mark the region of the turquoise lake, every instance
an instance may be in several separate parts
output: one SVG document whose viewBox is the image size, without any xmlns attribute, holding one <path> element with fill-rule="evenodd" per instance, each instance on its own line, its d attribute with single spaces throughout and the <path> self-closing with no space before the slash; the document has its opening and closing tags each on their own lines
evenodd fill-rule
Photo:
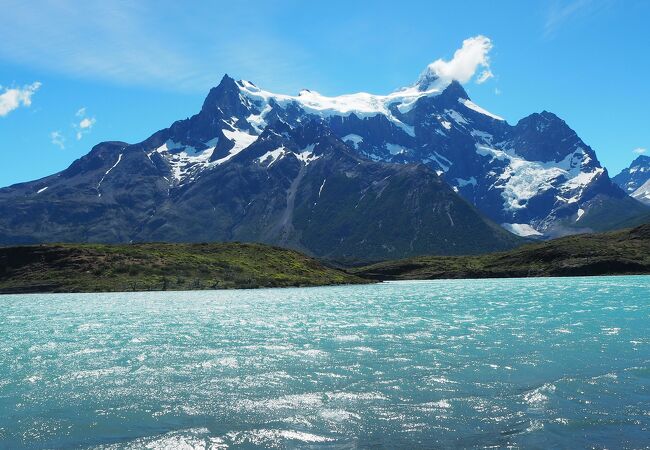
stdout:
<svg viewBox="0 0 650 450">
<path fill-rule="evenodd" d="M 363 286 L 228 291 L 22 295 L 0 296 L 0 448 L 154 448 L 406 448 L 522 447 L 527 448 L 650 447 L 650 276 L 394 282 Z"/>
</svg>

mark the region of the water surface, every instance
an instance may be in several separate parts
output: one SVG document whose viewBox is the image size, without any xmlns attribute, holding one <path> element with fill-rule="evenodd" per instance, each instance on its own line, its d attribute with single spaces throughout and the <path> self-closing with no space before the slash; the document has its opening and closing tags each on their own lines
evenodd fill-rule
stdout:
<svg viewBox="0 0 650 450">
<path fill-rule="evenodd" d="M 650 276 L 400 282 L 364 286 L 228 291 L 0 296 L 0 448 L 256 448 L 410 448 L 511 446 L 547 448 L 618 447 L 650 447 Z"/>
</svg>

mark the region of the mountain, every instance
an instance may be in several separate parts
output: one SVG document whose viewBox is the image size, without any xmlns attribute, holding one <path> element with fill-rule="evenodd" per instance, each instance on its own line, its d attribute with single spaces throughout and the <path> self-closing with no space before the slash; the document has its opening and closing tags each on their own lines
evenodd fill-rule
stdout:
<svg viewBox="0 0 650 450">
<path fill-rule="evenodd" d="M 244 241 L 269 243 L 302 250 L 312 255 L 340 261 L 371 261 L 426 253 L 459 254 L 510 248 L 519 244 L 519 240 L 482 216 L 471 204 L 461 198 L 431 169 L 425 165 L 385 163 L 363 159 L 336 137 L 326 124 L 315 120 L 305 120 L 292 127 L 280 120 L 266 126 L 259 136 L 226 129 L 210 128 L 215 123 L 200 114 L 187 121 L 178 122 L 140 144 L 130 145 L 120 142 L 102 143 L 62 172 L 35 182 L 18 185 L 0 191 L 1 237 L 4 244 L 54 241 L 75 242 L 132 242 L 155 241 L 180 242 Z"/>
<path fill-rule="evenodd" d="M 591 148 L 584 143 L 566 123 L 550 112 L 535 113 L 521 120 L 514 126 L 472 102 L 459 82 L 442 80 L 427 70 L 414 85 L 383 96 L 362 93 L 329 98 L 312 91 L 304 90 L 294 97 L 267 92 L 246 81 L 234 82 L 231 88 L 247 111 L 237 125 L 245 123 L 257 131 L 278 118 L 289 123 L 315 116 L 327 122 L 338 137 L 347 142 L 361 155 L 372 160 L 405 163 L 423 163 L 435 170 L 461 195 L 494 221 L 520 235 L 549 237 L 571 233 L 606 229 L 610 220 L 638 216 L 645 208 L 631 199 L 612 182 Z"/>
<path fill-rule="evenodd" d="M 650 223 L 635 228 L 605 233 L 576 235 L 528 245 L 506 252 L 474 256 L 457 256 L 451 257 L 427 256 L 395 261 L 388 261 L 368 266 L 351 269 L 350 273 L 369 279 L 382 280 L 465 278 L 498 278 L 556 276 L 572 276 L 628 274 L 650 274 Z"/>
<path fill-rule="evenodd" d="M 650 156 L 640 155 L 631 163 L 629 167 L 625 169 L 613 178 L 613 181 L 619 185 L 622 189 L 632 197 L 643 203 L 650 205 Z"/>
<path fill-rule="evenodd" d="M 296 97 L 265 92 L 248 81 L 236 81 L 227 75 L 208 94 L 199 113 L 159 131 L 141 143 L 103 142 L 59 174 L 0 189 L 0 244 L 47 242 L 254 241 L 291 247 L 316 256 L 344 261 L 396 258 L 424 254 L 462 254 L 501 250 L 518 245 L 521 241 L 496 224 L 522 236 L 540 237 L 602 229 L 648 210 L 613 183 L 591 149 L 563 121 L 551 113 L 532 114 L 513 126 L 473 103 L 459 82 L 442 80 L 427 69 L 413 85 L 386 95 L 357 94 L 329 97 L 304 89 Z"/>
</svg>

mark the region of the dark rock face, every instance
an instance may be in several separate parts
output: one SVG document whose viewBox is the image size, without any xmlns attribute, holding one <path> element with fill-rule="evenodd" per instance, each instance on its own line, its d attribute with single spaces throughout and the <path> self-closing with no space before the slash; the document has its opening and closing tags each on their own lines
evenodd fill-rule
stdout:
<svg viewBox="0 0 650 450">
<path fill-rule="evenodd" d="M 625 169 L 613 178 L 614 182 L 629 195 L 641 202 L 650 205 L 650 156 L 640 155 L 631 163 L 629 167 Z"/>
<path fill-rule="evenodd" d="M 512 131 L 512 143 L 518 154 L 527 160 L 544 162 L 553 161 L 557 163 L 568 157 L 568 150 L 581 146 L 585 146 L 575 132 L 562 120 L 552 113 L 544 111 L 540 113 L 535 113 L 520 120 Z M 593 151 L 589 147 L 587 151 L 590 159 L 583 168 L 593 168 L 598 167 L 598 162 Z"/>
<path fill-rule="evenodd" d="M 507 249 L 520 241 L 494 223 L 503 224 L 522 235 L 571 233 L 610 226 L 612 210 L 620 221 L 645 209 L 613 184 L 592 151 L 564 122 L 550 113 L 533 114 L 513 126 L 473 104 L 459 82 L 442 85 L 434 76 L 423 77 L 417 85 L 386 96 L 363 94 L 330 98 L 306 90 L 294 98 L 264 92 L 251 83 L 226 77 L 209 93 L 199 113 L 159 131 L 141 143 L 131 145 L 121 142 L 103 142 L 62 172 L 42 179 L 0 189 L 0 244 L 64 241 L 81 242 L 182 241 L 255 241 L 292 247 L 317 256 L 341 260 L 374 260 L 425 254 L 462 254 Z"/>
</svg>

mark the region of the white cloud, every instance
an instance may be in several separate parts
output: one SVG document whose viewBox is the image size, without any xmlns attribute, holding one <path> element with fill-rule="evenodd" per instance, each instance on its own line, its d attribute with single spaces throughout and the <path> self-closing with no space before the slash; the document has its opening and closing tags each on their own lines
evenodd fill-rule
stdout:
<svg viewBox="0 0 650 450">
<path fill-rule="evenodd" d="M 61 150 L 65 148 L 65 139 L 61 132 L 59 131 L 54 131 L 50 133 L 51 144 L 58 146 Z"/>
<path fill-rule="evenodd" d="M 80 140 L 86 135 L 90 133 L 97 121 L 95 117 L 87 117 L 87 107 L 81 107 L 76 112 L 74 121 L 71 125 L 71 127 L 74 131 L 75 140 Z M 50 133 L 51 143 L 63 149 L 65 148 L 66 136 L 70 137 L 67 132 L 65 135 L 59 130 Z"/>
<path fill-rule="evenodd" d="M 84 129 L 90 129 L 95 124 L 96 120 L 95 118 L 83 118 L 79 124 L 79 128 Z"/>
<path fill-rule="evenodd" d="M 22 106 L 29 107 L 32 101 L 31 98 L 34 93 L 40 88 L 41 84 L 40 82 L 35 82 L 30 85 L 26 85 L 21 88 L 17 88 L 5 89 L 3 93 L 0 94 L 0 117 L 6 116 L 12 111 Z"/>
<path fill-rule="evenodd" d="M 646 153 L 647 151 L 647 149 L 646 148 L 638 147 L 633 150 L 633 152 L 640 155 Z"/>
<path fill-rule="evenodd" d="M 76 112 L 75 116 L 82 119 L 79 122 L 74 124 L 73 126 L 76 130 L 76 139 L 81 140 L 84 135 L 89 133 L 93 127 L 95 125 L 96 121 L 95 117 L 86 117 L 86 107 L 82 107 Z"/>
<path fill-rule="evenodd" d="M 490 62 L 488 54 L 492 48 L 492 43 L 490 39 L 482 35 L 478 35 L 464 40 L 461 48 L 457 50 L 450 61 L 445 61 L 441 59 L 436 60 L 428 66 L 427 71 L 436 75 L 441 79 L 445 81 L 457 80 L 462 83 L 466 83 L 473 78 L 479 68 L 485 69 L 479 75 L 476 80 L 477 83 L 482 83 L 494 76 L 490 69 Z"/>
</svg>

